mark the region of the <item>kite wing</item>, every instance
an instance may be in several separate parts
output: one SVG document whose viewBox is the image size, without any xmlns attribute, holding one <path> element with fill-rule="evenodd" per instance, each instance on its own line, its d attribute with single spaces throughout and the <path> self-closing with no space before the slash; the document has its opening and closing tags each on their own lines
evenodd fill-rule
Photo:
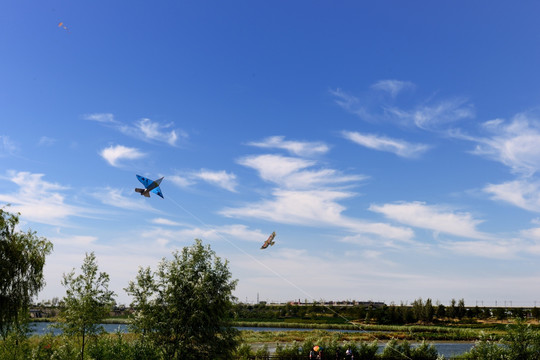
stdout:
<svg viewBox="0 0 540 360">
<path fill-rule="evenodd" d="M 151 191 L 161 197 L 164 198 L 162 193 L 159 187 L 157 187 L 152 190 Z"/>
<path fill-rule="evenodd" d="M 139 175 L 136 175 L 138 180 L 146 187 L 144 188 L 148 188 L 153 182 L 152 180 L 146 178 Z"/>
</svg>

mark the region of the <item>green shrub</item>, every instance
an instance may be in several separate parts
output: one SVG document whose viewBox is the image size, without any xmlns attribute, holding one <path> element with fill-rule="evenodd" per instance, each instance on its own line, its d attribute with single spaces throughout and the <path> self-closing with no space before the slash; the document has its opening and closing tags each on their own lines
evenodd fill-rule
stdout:
<svg viewBox="0 0 540 360">
<path fill-rule="evenodd" d="M 258 360 L 268 360 L 270 355 L 270 353 L 268 349 L 268 346 L 265 344 L 255 352 L 255 358 Z"/>
<path fill-rule="evenodd" d="M 48 334 L 40 337 L 37 343 L 32 349 L 32 355 L 31 360 L 47 360 L 51 359 L 54 353 L 54 349 L 56 346 L 55 342 L 55 338 L 52 334 Z"/>
<path fill-rule="evenodd" d="M 133 345 L 125 342 L 122 334 L 116 333 L 113 337 L 109 336 L 102 336 L 96 339 L 88 348 L 88 355 L 94 360 L 118 360 L 133 359 Z"/>
<path fill-rule="evenodd" d="M 250 345 L 246 343 L 242 343 L 236 348 L 235 355 L 236 359 L 241 360 L 247 360 L 249 357 L 254 355 Z"/>
<path fill-rule="evenodd" d="M 29 342 L 27 337 L 23 333 L 17 332 L 12 332 L 7 335 L 3 341 L 0 340 L 0 360 L 25 360 L 29 359 L 31 355 L 31 351 Z"/>
<path fill-rule="evenodd" d="M 54 350 L 52 355 L 51 360 L 71 360 L 75 359 L 79 356 L 80 352 L 80 347 L 74 342 L 72 337 L 64 336 L 54 337 Z"/>
<path fill-rule="evenodd" d="M 299 346 L 295 340 L 294 342 L 285 345 L 279 344 L 276 345 L 275 355 L 283 357 L 287 357 L 294 356 L 299 354 Z"/>
<path fill-rule="evenodd" d="M 434 345 L 430 345 L 424 341 L 418 346 L 413 348 L 412 353 L 412 358 L 415 360 L 435 360 L 438 358 L 438 354 L 437 350 Z"/>
<path fill-rule="evenodd" d="M 402 343 L 398 343 L 398 340 L 393 339 L 387 343 L 382 352 L 380 358 L 384 360 L 410 360 L 412 355 L 412 349 L 410 343 L 407 341 L 403 341 Z"/>
<path fill-rule="evenodd" d="M 352 350 L 355 357 L 355 359 L 366 360 L 373 360 L 377 358 L 376 353 L 377 355 L 378 349 L 378 344 L 376 340 L 370 343 L 361 342 L 358 347 L 355 347 L 351 346 L 351 350 Z"/>
</svg>

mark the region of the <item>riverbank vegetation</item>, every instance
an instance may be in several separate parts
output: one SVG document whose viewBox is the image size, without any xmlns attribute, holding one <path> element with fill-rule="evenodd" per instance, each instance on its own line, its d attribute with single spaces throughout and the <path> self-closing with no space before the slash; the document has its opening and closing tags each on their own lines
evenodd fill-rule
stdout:
<svg viewBox="0 0 540 360">
<path fill-rule="evenodd" d="M 275 345 L 275 355 L 283 358 L 294 355 L 306 356 L 316 344 L 325 350 L 325 358 L 333 358 L 349 349 L 355 354 L 355 359 L 440 359 L 435 348 L 426 342 L 438 340 L 466 341 L 477 340 L 477 345 L 462 359 L 540 359 L 540 331 L 537 324 L 540 314 L 537 308 L 466 307 L 463 300 L 452 300 L 449 306 L 418 298 L 410 306 L 368 302 L 324 303 L 291 303 L 279 305 L 233 303 L 236 280 L 232 280 L 227 264 L 198 239 L 192 246 L 173 253 L 173 260 L 163 260 L 155 271 L 143 267 L 125 290 L 134 300 L 130 307 L 115 307 L 114 292 L 108 290 L 109 275 L 99 272 L 94 254 L 87 254 L 79 276 L 73 271 L 64 276 L 62 283 L 66 288 L 66 295 L 62 300 L 55 298 L 48 308 L 63 331 L 63 335 L 28 336 L 30 314 L 38 315 L 41 309 L 30 309 L 30 301 L 43 286 L 43 265 L 52 248 L 51 243 L 32 232 L 25 233 L 15 230 L 19 217 L 0 210 L 0 359 L 69 360 L 143 359 L 148 360 L 236 359 L 267 358 L 269 345 Z M 272 327 L 322 329 L 309 331 L 238 331 L 235 326 L 268 326 Z M 101 322 L 128 322 L 131 333 L 105 334 Z M 508 318 L 516 318 L 516 324 L 504 325 Z M 381 352 L 378 342 L 387 341 Z M 412 340 L 420 345 L 411 346 Z M 342 330 L 332 332 L 327 329 Z"/>
<path fill-rule="evenodd" d="M 315 345 L 324 349 L 325 359 L 336 359 L 336 354 L 340 354 L 340 359 L 344 358 L 346 350 L 353 351 L 356 360 L 394 360 L 417 359 L 428 360 L 445 359 L 430 342 L 404 339 L 390 335 L 388 341 L 381 342 L 380 333 L 360 333 L 332 332 L 324 330 L 298 331 L 266 332 L 242 331 L 237 338 L 238 343 L 231 352 L 223 356 L 219 353 L 208 359 L 268 359 L 270 354 L 280 359 L 307 359 L 309 353 Z M 469 352 L 451 358 L 457 360 L 488 360 L 492 359 L 521 360 L 538 359 L 540 354 L 540 331 L 518 319 L 516 322 L 504 326 L 499 335 L 480 333 L 476 339 L 474 347 Z M 17 337 L 17 334 L 12 334 L 0 342 L 0 360 L 8 359 L 13 360 L 25 359 L 44 360 L 73 360 L 81 355 L 81 343 L 77 337 L 65 335 L 48 335 L 25 337 Z M 112 334 L 100 334 L 89 337 L 83 359 L 92 360 L 144 360 L 161 360 L 175 358 L 166 356 L 159 345 L 145 340 L 142 334 L 116 332 Z"/>
</svg>

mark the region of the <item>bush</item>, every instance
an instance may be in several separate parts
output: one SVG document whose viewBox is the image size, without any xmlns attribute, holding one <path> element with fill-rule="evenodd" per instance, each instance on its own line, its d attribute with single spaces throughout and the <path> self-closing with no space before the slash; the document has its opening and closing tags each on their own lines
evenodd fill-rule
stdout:
<svg viewBox="0 0 540 360">
<path fill-rule="evenodd" d="M 363 342 L 356 348 L 355 348 L 351 346 L 351 350 L 352 350 L 355 357 L 355 359 L 366 360 L 372 360 L 376 359 L 376 355 L 378 350 L 378 344 L 376 340 L 374 342 L 368 343 Z"/>
<path fill-rule="evenodd" d="M 254 355 L 250 345 L 246 343 L 241 343 L 237 348 L 235 352 L 235 355 L 236 359 L 241 360 L 248 360 L 250 356 Z"/>
<path fill-rule="evenodd" d="M 0 360 L 26 360 L 30 358 L 30 352 L 31 354 L 30 346 L 28 340 L 25 335 L 19 332 L 12 332 L 7 335 L 3 341 L 0 341 Z"/>
<path fill-rule="evenodd" d="M 105 335 L 98 338 L 88 347 L 88 355 L 95 360 L 116 360 L 133 359 L 133 345 L 125 342 L 121 333 L 116 333 L 113 337 Z"/>
<path fill-rule="evenodd" d="M 297 356 L 300 352 L 299 351 L 299 346 L 295 340 L 292 344 L 287 344 L 284 346 L 280 344 L 277 344 L 276 348 L 275 355 L 280 356 L 286 358 L 293 356 Z"/>
<path fill-rule="evenodd" d="M 268 346 L 265 344 L 255 352 L 255 359 L 260 360 L 268 360 L 270 355 L 270 353 L 268 349 Z"/>
</svg>

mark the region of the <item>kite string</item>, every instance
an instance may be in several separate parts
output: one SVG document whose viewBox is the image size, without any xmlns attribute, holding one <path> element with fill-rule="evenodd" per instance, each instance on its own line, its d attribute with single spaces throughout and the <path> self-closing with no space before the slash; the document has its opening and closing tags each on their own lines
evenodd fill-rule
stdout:
<svg viewBox="0 0 540 360">
<path fill-rule="evenodd" d="M 288 279 L 252 255 L 224 236 L 218 231 L 215 231 L 218 237 L 226 241 L 240 251 L 262 266 L 264 267 L 296 289 L 303 293 L 306 297 L 310 299 L 314 302 L 316 301 L 314 297 L 306 291 L 298 286 Z M 357 327 L 363 332 L 367 333 L 371 336 L 376 340 L 380 340 L 375 336 L 370 334 L 364 329 L 360 325 L 353 322 L 326 304 L 322 303 L 322 305 L 336 315 L 343 319 L 345 322 Z M 208 229 L 213 230 L 212 228 L 198 217 L 170 197 L 166 197 L 171 201 L 197 221 L 202 225 Z M 397 349 L 390 346 L 391 349 L 397 352 L 402 355 L 408 359 L 412 360 L 409 356 Z"/>
</svg>

